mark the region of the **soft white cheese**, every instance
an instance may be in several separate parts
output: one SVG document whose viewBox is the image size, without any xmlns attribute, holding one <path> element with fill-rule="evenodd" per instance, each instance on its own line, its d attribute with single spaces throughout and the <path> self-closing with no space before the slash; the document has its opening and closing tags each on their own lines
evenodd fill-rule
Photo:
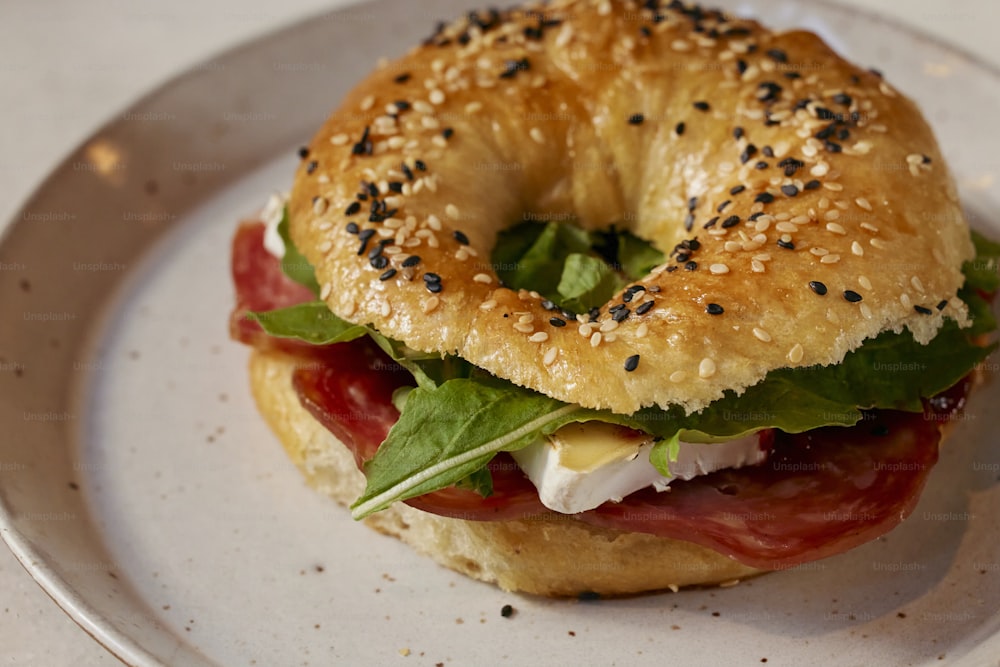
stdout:
<svg viewBox="0 0 1000 667">
<path fill-rule="evenodd" d="M 261 213 L 261 217 L 265 223 L 264 246 L 269 253 L 279 259 L 283 258 L 285 251 L 285 245 L 278 231 L 278 227 L 282 219 L 284 207 L 288 200 L 288 193 L 275 193 L 270 196 Z"/>
<path fill-rule="evenodd" d="M 649 462 L 649 452 L 653 445 L 652 437 L 602 422 L 585 422 L 568 425 L 525 448 L 513 453 L 513 457 L 538 490 L 541 502 L 548 508 L 560 513 L 571 514 L 595 508 L 607 501 L 619 502 L 626 496 L 650 485 L 663 492 L 674 479 L 686 480 L 725 468 L 734 468 L 761 463 L 768 454 L 760 448 L 757 435 L 753 435 L 721 443 L 681 443 L 677 460 L 668 466 L 673 477 L 665 477 Z"/>
</svg>

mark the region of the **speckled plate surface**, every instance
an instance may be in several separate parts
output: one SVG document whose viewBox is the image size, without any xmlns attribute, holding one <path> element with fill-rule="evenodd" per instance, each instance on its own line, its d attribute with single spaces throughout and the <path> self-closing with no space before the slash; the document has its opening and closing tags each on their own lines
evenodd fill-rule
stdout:
<svg viewBox="0 0 1000 667">
<path fill-rule="evenodd" d="M 435 22 L 479 3 L 451 0 L 416 3 L 384 0 L 333 13 L 251 43 L 167 83 L 92 137 L 40 186 L 0 245 L 0 399 L 0 533 L 32 576 L 89 633 L 129 665 L 201 665 L 384 664 L 404 659 L 417 664 L 636 664 L 735 665 L 1000 664 L 1000 447 L 996 430 L 1000 383 L 994 382 L 972 400 L 912 518 L 886 537 L 848 554 L 723 589 L 594 602 L 555 601 L 512 595 L 445 571 L 396 542 L 355 525 L 344 511 L 308 490 L 254 410 L 247 391 L 246 349 L 227 340 L 225 319 L 233 297 L 228 276 L 228 243 L 237 220 L 253 213 L 269 192 L 290 185 L 294 148 L 308 138 L 340 96 L 384 51 L 417 42 Z M 726 5 L 777 26 L 817 29 L 845 54 L 862 63 L 876 63 L 897 87 L 918 99 L 937 131 L 975 225 L 1000 237 L 1000 166 L 994 137 L 983 135 L 1000 110 L 1000 76 L 961 54 L 881 20 L 825 4 L 759 0 Z M 505 603 L 517 609 L 510 619 L 499 614 Z M 377 24 L 380 40 L 365 36 Z"/>
</svg>

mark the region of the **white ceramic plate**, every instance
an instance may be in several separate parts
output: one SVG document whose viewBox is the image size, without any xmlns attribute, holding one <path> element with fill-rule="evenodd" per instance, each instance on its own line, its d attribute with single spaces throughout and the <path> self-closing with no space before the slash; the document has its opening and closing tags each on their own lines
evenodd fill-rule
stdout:
<svg viewBox="0 0 1000 667">
<path fill-rule="evenodd" d="M 239 48 L 165 85 L 97 133 L 48 178 L 12 224 L 0 248 L 5 277 L 0 283 L 0 533 L 29 572 L 81 627 L 130 665 L 382 664 L 406 658 L 417 664 L 763 664 L 1000 664 L 1000 495 L 995 382 L 978 395 L 956 430 L 914 515 L 892 534 L 851 553 L 729 588 L 593 602 L 552 601 L 508 594 L 442 569 L 396 542 L 354 525 L 344 511 L 308 490 L 250 404 L 245 373 L 246 349 L 226 339 L 226 317 L 232 301 L 227 248 L 237 220 L 252 214 L 271 190 L 288 188 L 295 161 L 292 151 L 309 137 L 343 93 L 380 55 L 393 55 L 428 33 L 437 17 L 449 17 L 479 2 L 383 0 L 323 16 Z M 779 27 L 810 26 L 859 63 L 877 63 L 895 85 L 921 102 L 954 169 L 973 224 L 1000 237 L 1000 162 L 991 130 L 1000 106 L 1000 75 L 955 51 L 881 20 L 825 4 L 756 0 L 722 3 Z M 499 614 L 506 603 L 518 610 L 509 620 Z"/>
</svg>

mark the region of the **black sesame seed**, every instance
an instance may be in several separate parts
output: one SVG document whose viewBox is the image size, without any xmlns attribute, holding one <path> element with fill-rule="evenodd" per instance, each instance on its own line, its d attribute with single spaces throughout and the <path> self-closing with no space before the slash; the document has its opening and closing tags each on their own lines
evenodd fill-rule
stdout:
<svg viewBox="0 0 1000 667">
<path fill-rule="evenodd" d="M 359 234 L 359 228 L 357 224 L 353 222 L 349 222 L 346 226 L 346 231 L 351 234 Z"/>
<path fill-rule="evenodd" d="M 763 161 L 760 161 L 755 164 L 755 168 L 759 170 L 762 170 L 768 168 L 768 163 Z"/>
<path fill-rule="evenodd" d="M 741 59 L 737 59 L 737 66 L 738 72 L 741 76 L 747 71 L 748 65 L 745 60 Z"/>
<path fill-rule="evenodd" d="M 425 282 L 425 287 L 429 292 L 434 293 L 438 293 L 442 291 L 442 286 L 440 282 Z"/>
<path fill-rule="evenodd" d="M 846 106 L 850 106 L 852 103 L 852 98 L 848 95 L 844 93 L 840 93 L 832 97 L 834 103 L 840 104 Z"/>
<path fill-rule="evenodd" d="M 792 71 L 788 71 L 783 73 L 784 77 L 790 79 L 797 79 L 801 78 L 801 76 L 799 72 Z"/>
<path fill-rule="evenodd" d="M 308 148 L 304 146 L 299 148 L 297 153 L 300 158 L 304 159 L 308 157 L 310 152 Z"/>
<path fill-rule="evenodd" d="M 374 234 L 376 230 L 369 228 L 363 230 L 359 232 L 359 239 L 362 241 L 366 241 L 370 239 Z"/>
<path fill-rule="evenodd" d="M 754 201 L 757 203 L 770 203 L 774 201 L 774 196 L 767 192 L 762 192 L 757 195 L 756 196 Z"/>
<path fill-rule="evenodd" d="M 398 181 L 391 181 L 387 184 L 389 190 L 396 193 L 402 193 L 403 187 L 403 183 Z"/>
<path fill-rule="evenodd" d="M 656 302 L 650 300 L 643 303 L 635 309 L 635 313 L 638 315 L 643 315 L 653 308 Z"/>
<path fill-rule="evenodd" d="M 371 197 L 378 197 L 379 193 L 378 187 L 373 183 L 362 182 L 362 186 L 366 188 L 368 192 Z"/>
<path fill-rule="evenodd" d="M 419 264 L 421 260 L 421 257 L 416 255 L 411 255 L 404 260 L 401 265 L 403 267 L 413 267 Z"/>
<path fill-rule="evenodd" d="M 553 301 L 545 299 L 540 303 L 544 310 L 550 311 L 554 310 L 558 307 L 556 305 Z"/>
<path fill-rule="evenodd" d="M 418 159 L 414 161 L 414 163 L 415 167 L 420 171 L 426 171 L 427 167 L 425 163 L 421 160 Z"/>
<path fill-rule="evenodd" d="M 939 311 L 943 310 L 946 306 L 947 306 L 948 302 L 947 300 L 942 300 L 936 305 L 936 309 Z"/>
<path fill-rule="evenodd" d="M 678 263 L 682 263 L 688 261 L 690 258 L 690 252 L 681 252 L 676 255 L 676 259 Z"/>
<path fill-rule="evenodd" d="M 842 149 L 841 145 L 835 142 L 830 141 L 826 141 L 824 144 L 825 149 L 829 152 L 834 153 L 841 153 Z"/>
<path fill-rule="evenodd" d="M 667 273 L 671 273 L 677 270 L 678 267 L 676 266 L 668 266 L 666 270 Z"/>
<path fill-rule="evenodd" d="M 440 283 L 441 277 L 437 274 L 432 272 L 428 272 L 423 275 L 423 280 L 427 283 Z"/>
<path fill-rule="evenodd" d="M 744 191 L 746 186 L 742 185 L 738 185 L 733 187 L 729 190 L 729 194 L 731 195 L 735 195 L 740 193 Z"/>
<path fill-rule="evenodd" d="M 459 230 L 454 230 L 452 235 L 455 240 L 462 245 L 469 245 L 469 240 L 465 233 L 464 233 Z"/>
<path fill-rule="evenodd" d="M 918 305 L 914 305 L 914 310 L 918 313 L 925 315 L 930 315 L 934 312 L 932 310 L 923 306 Z"/>
<path fill-rule="evenodd" d="M 620 309 L 615 311 L 612 316 L 613 320 L 620 323 L 628 318 L 631 313 L 631 311 L 627 308 L 624 307 Z"/>
<path fill-rule="evenodd" d="M 361 209 L 361 204 L 357 201 L 353 201 L 345 210 L 345 215 L 349 216 L 357 214 Z"/>
<path fill-rule="evenodd" d="M 777 62 L 782 63 L 787 63 L 788 60 L 787 55 L 782 49 L 774 48 L 767 51 L 767 55 Z"/>
<path fill-rule="evenodd" d="M 793 184 L 787 184 L 780 187 L 782 193 L 789 197 L 796 197 L 799 191 L 797 187 Z"/>
<path fill-rule="evenodd" d="M 455 130 L 451 127 L 447 127 L 442 130 L 442 136 L 446 139 L 450 139 L 453 135 Z"/>
<path fill-rule="evenodd" d="M 765 145 L 762 149 L 762 154 L 766 157 L 771 158 L 775 157 L 772 147 L 769 145 Z"/>
<path fill-rule="evenodd" d="M 744 136 L 744 130 L 741 126 L 736 126 L 733 131 L 733 136 L 737 141 Z"/>
<path fill-rule="evenodd" d="M 856 303 L 861 301 L 863 297 L 858 293 L 852 290 L 845 290 L 843 293 L 843 297 L 848 301 L 852 303 Z"/>
<path fill-rule="evenodd" d="M 716 211 L 716 212 L 721 213 L 722 213 L 725 208 L 731 203 L 731 200 L 725 200 L 717 206 Z"/>
<path fill-rule="evenodd" d="M 380 281 L 385 281 L 390 279 L 396 275 L 397 271 L 395 268 L 389 268 L 380 275 L 379 278 Z"/>
<path fill-rule="evenodd" d="M 709 103 L 705 101 L 697 101 L 693 103 L 694 108 L 701 111 L 709 111 L 710 107 Z"/>
<path fill-rule="evenodd" d="M 933 160 L 928 156 L 926 154 L 922 154 L 922 160 L 921 164 L 930 164 Z"/>
<path fill-rule="evenodd" d="M 615 313 L 622 310 L 622 309 L 626 309 L 628 307 L 623 303 L 621 304 L 617 304 L 613 306 L 612 306 L 608 309 L 610 313 Z"/>
<path fill-rule="evenodd" d="M 381 255 L 384 247 L 380 242 L 373 247 L 369 250 L 368 255 L 368 259 L 373 259 Z"/>
<path fill-rule="evenodd" d="M 780 238 L 777 242 L 777 245 L 785 249 L 794 250 L 794 243 L 790 241 L 785 241 Z"/>
<path fill-rule="evenodd" d="M 689 261 L 685 263 L 684 268 L 689 271 L 693 271 L 697 269 L 699 267 L 698 266 L 697 262 L 693 261 Z"/>
<path fill-rule="evenodd" d="M 731 215 L 722 222 L 722 228 L 729 228 L 734 226 L 740 223 L 740 217 L 736 215 Z"/>
<path fill-rule="evenodd" d="M 306 171 L 307 174 L 312 174 L 316 170 L 318 166 L 318 162 L 315 160 L 313 160 L 308 163 Z"/>
<path fill-rule="evenodd" d="M 411 106 L 409 102 L 405 100 L 397 100 L 393 103 L 400 112 L 408 110 Z"/>
<path fill-rule="evenodd" d="M 817 294 L 822 296 L 827 294 L 828 290 L 826 285 L 819 281 L 810 281 L 808 284 L 811 289 Z"/>
<path fill-rule="evenodd" d="M 370 259 L 370 265 L 374 268 L 378 270 L 384 269 L 388 264 L 388 258 L 383 255 L 379 255 Z"/>
<path fill-rule="evenodd" d="M 552 326 L 557 327 L 562 327 L 566 326 L 566 321 L 557 317 L 552 317 L 554 318 L 550 318 L 549 322 Z"/>
<path fill-rule="evenodd" d="M 647 26 L 641 26 L 639 30 L 641 34 L 645 37 L 650 37 L 651 35 L 651 31 L 649 27 Z"/>
<path fill-rule="evenodd" d="M 412 171 L 408 165 L 404 161 L 401 165 L 401 170 L 404 174 L 408 180 L 412 181 L 414 178 Z"/>
<path fill-rule="evenodd" d="M 757 150 L 756 146 L 753 144 L 748 144 L 739 157 L 742 164 L 746 163 L 756 154 Z"/>
<path fill-rule="evenodd" d="M 842 141 L 846 141 L 850 136 L 850 131 L 846 128 L 842 128 L 838 131 L 837 136 L 838 140 Z"/>
<path fill-rule="evenodd" d="M 691 197 L 688 201 L 688 210 L 692 211 L 697 207 L 698 203 L 698 198 L 696 197 Z"/>
<path fill-rule="evenodd" d="M 772 102 L 778 99 L 783 89 L 777 82 L 767 81 L 758 85 L 757 100 L 764 102 Z"/>
<path fill-rule="evenodd" d="M 804 190 L 812 190 L 817 189 L 822 186 L 819 180 L 813 179 L 804 184 Z"/>
<path fill-rule="evenodd" d="M 625 361 L 624 368 L 627 372 L 631 372 L 635 370 L 638 366 L 640 358 L 640 355 L 636 354 L 628 357 Z"/>
<path fill-rule="evenodd" d="M 703 229 L 709 229 L 715 226 L 719 219 L 719 216 L 717 216 L 712 218 L 703 225 Z"/>
<path fill-rule="evenodd" d="M 631 125 L 639 125 L 643 123 L 645 119 L 643 114 L 639 113 L 635 113 L 630 115 L 627 122 Z"/>
<path fill-rule="evenodd" d="M 686 231 L 691 231 L 694 223 L 694 217 L 692 213 L 688 213 L 685 218 L 684 222 L 684 226 Z"/>
<path fill-rule="evenodd" d="M 757 220 L 760 217 L 764 215 L 764 211 L 759 211 L 752 214 L 748 217 L 748 220 L 752 222 Z"/>
<path fill-rule="evenodd" d="M 685 131 L 685 127 L 686 127 L 684 122 L 679 122 L 675 127 L 675 131 L 678 136 L 679 136 L 683 135 Z"/>
<path fill-rule="evenodd" d="M 724 313 L 724 309 L 721 305 L 714 303 L 709 303 L 706 307 L 706 312 L 711 315 L 719 315 Z"/>
<path fill-rule="evenodd" d="M 408 73 L 403 73 L 396 76 L 393 80 L 396 83 L 405 83 L 411 78 L 411 74 L 407 72 Z"/>
</svg>

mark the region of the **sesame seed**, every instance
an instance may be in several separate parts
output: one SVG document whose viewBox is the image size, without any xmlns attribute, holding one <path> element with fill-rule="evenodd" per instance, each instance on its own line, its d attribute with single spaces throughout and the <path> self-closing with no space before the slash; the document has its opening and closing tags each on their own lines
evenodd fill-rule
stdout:
<svg viewBox="0 0 1000 667">
<path fill-rule="evenodd" d="M 845 290 L 843 293 L 843 297 L 848 301 L 852 303 L 856 303 L 861 301 L 863 297 L 855 291 L 851 290 Z"/>
<path fill-rule="evenodd" d="M 866 198 L 855 198 L 855 203 L 861 208 L 867 211 L 871 211 L 873 210 L 871 205 Z"/>
<path fill-rule="evenodd" d="M 385 281 L 390 279 L 396 275 L 397 271 L 395 268 L 389 268 L 380 275 L 379 278 L 380 281 Z"/>
<path fill-rule="evenodd" d="M 826 248 L 820 247 L 814 247 L 810 248 L 809 252 L 814 255 L 820 257 L 827 255 L 830 252 Z"/>
<path fill-rule="evenodd" d="M 780 232 L 798 232 L 798 227 L 794 224 L 790 222 L 780 222 L 775 225 L 775 229 Z"/>
<path fill-rule="evenodd" d="M 631 372 L 635 370 L 638 366 L 640 358 L 640 355 L 636 354 L 630 356 L 626 359 L 624 364 L 624 368 L 627 372 Z"/>
<path fill-rule="evenodd" d="M 675 133 L 679 136 L 683 135 L 685 131 L 686 126 L 684 122 L 679 122 L 675 127 Z"/>
<path fill-rule="evenodd" d="M 770 342 L 772 339 L 768 332 L 758 327 L 754 327 L 752 331 L 754 336 L 763 342 Z"/>
<path fill-rule="evenodd" d="M 492 283 L 492 277 L 485 273 L 478 273 L 472 278 L 475 282 L 484 284 L 488 284 Z"/>
<path fill-rule="evenodd" d="M 544 135 L 540 129 L 534 126 L 529 132 L 529 136 L 530 136 L 532 140 L 539 144 L 545 144 L 545 139 Z"/>
<path fill-rule="evenodd" d="M 554 326 L 558 328 L 565 327 L 566 325 L 566 321 L 560 318 L 556 317 L 552 317 L 549 321 L 550 325 Z"/>
<path fill-rule="evenodd" d="M 875 226 L 867 222 L 861 222 L 860 227 L 873 233 L 878 233 L 879 229 Z"/>
<path fill-rule="evenodd" d="M 458 230 L 454 230 L 452 234 L 453 238 L 459 243 L 463 245 L 468 245 L 469 241 L 468 237 L 462 232 Z M 457 215 L 457 208 L 456 213 Z"/>
<path fill-rule="evenodd" d="M 545 353 L 543 357 L 543 364 L 546 366 L 550 366 L 555 360 L 558 353 L 558 349 L 554 347 L 548 349 Z"/>
<path fill-rule="evenodd" d="M 422 307 L 422 311 L 424 314 L 428 314 L 434 311 L 440 305 L 440 299 L 437 295 L 433 295 L 424 301 Z"/>
<path fill-rule="evenodd" d="M 920 293 L 925 293 L 925 289 L 921 281 L 918 276 L 913 275 L 910 280 L 911 285 Z"/>
<path fill-rule="evenodd" d="M 700 111 L 709 111 L 710 107 L 709 103 L 705 101 L 697 101 L 692 104 L 694 108 Z"/>
<path fill-rule="evenodd" d="M 864 249 L 857 241 L 853 241 L 851 248 L 852 253 L 857 256 L 864 256 Z"/>
<path fill-rule="evenodd" d="M 802 345 L 797 342 L 790 350 L 787 356 L 788 360 L 792 363 L 797 363 L 801 361 L 804 355 L 804 351 Z"/>
<path fill-rule="evenodd" d="M 641 338 L 645 337 L 648 333 L 648 326 L 646 323 L 642 323 L 636 328 L 635 335 L 637 338 Z"/>
<path fill-rule="evenodd" d="M 455 220 L 459 219 L 460 215 L 458 208 L 453 204 L 448 204 L 445 209 L 445 214 L 450 218 Z"/>
<path fill-rule="evenodd" d="M 528 338 L 529 342 L 538 343 L 544 342 L 548 340 L 549 334 L 545 332 L 536 332 Z"/>
<path fill-rule="evenodd" d="M 826 229 L 831 232 L 840 235 L 844 235 L 847 233 L 845 228 L 841 225 L 837 223 L 833 222 L 827 222 Z M 835 210 L 828 213 L 831 213 L 837 212 Z"/>
<path fill-rule="evenodd" d="M 760 203 L 770 203 L 774 201 L 774 196 L 767 192 L 761 192 L 756 195 L 754 201 Z"/>
<path fill-rule="evenodd" d="M 531 333 L 534 331 L 534 327 L 532 324 L 524 322 L 518 322 L 513 324 L 513 328 L 518 331 L 522 333 Z"/>
<path fill-rule="evenodd" d="M 724 308 L 720 305 L 716 303 L 709 303 L 706 307 L 706 312 L 711 315 L 720 315 L 724 313 Z"/>
<path fill-rule="evenodd" d="M 639 125 L 643 123 L 645 119 L 643 114 L 639 113 L 636 113 L 629 116 L 628 120 L 628 124 L 633 125 Z"/>
<path fill-rule="evenodd" d="M 674 383 L 682 383 L 687 379 L 688 375 L 685 371 L 678 370 L 670 374 L 669 380 Z"/>
<path fill-rule="evenodd" d="M 930 315 L 934 312 L 932 310 L 920 305 L 914 305 L 914 310 L 919 313 L 925 315 Z"/>
<path fill-rule="evenodd" d="M 777 245 L 782 248 L 790 250 L 794 250 L 795 247 L 793 242 L 784 238 L 782 238 L 777 241 Z"/>
<path fill-rule="evenodd" d="M 619 320 L 612 319 L 607 321 L 603 322 L 599 328 L 602 333 L 608 333 L 618 328 L 619 324 Z M 627 318 L 627 311 L 626 316 Z"/>
<path fill-rule="evenodd" d="M 936 305 L 936 309 L 939 311 L 943 310 L 948 304 L 948 300 L 942 300 Z"/>
<path fill-rule="evenodd" d="M 439 89 L 435 89 L 430 92 L 428 99 L 431 103 L 435 105 L 441 105 L 445 100 L 445 94 Z"/>
<path fill-rule="evenodd" d="M 782 193 L 789 197 L 794 197 L 799 193 L 798 189 L 795 185 L 791 184 L 787 184 L 780 187 Z"/>
<path fill-rule="evenodd" d="M 591 347 L 595 348 L 600 345 L 602 338 L 602 333 L 598 331 L 593 333 L 590 337 L 590 340 L 589 340 Z"/>
<path fill-rule="evenodd" d="M 820 262 L 824 264 L 830 264 L 839 262 L 840 258 L 840 254 L 828 254 L 821 257 Z"/>
<path fill-rule="evenodd" d="M 710 265 L 709 269 L 712 274 L 720 275 L 725 274 L 729 272 L 729 268 L 727 265 L 719 263 L 714 264 Z"/>
<path fill-rule="evenodd" d="M 490 299 L 481 303 L 479 307 L 481 311 L 490 311 L 494 309 L 497 305 L 497 301 L 494 299 Z"/>
<path fill-rule="evenodd" d="M 740 223 L 741 220 L 739 216 L 735 215 L 732 215 L 722 222 L 721 227 L 725 229 L 732 227 Z"/>
<path fill-rule="evenodd" d="M 650 300 L 643 303 L 635 309 L 635 313 L 638 315 L 643 315 L 653 308 L 655 304 L 654 300 Z"/>
<path fill-rule="evenodd" d="M 808 284 L 810 288 L 818 295 L 822 296 L 827 294 L 828 290 L 825 284 L 819 281 L 810 281 Z"/>
<path fill-rule="evenodd" d="M 702 359 L 699 365 L 699 377 L 705 379 L 712 377 L 716 372 L 716 363 L 710 358 L 707 357 Z"/>
<path fill-rule="evenodd" d="M 392 311 L 392 307 L 390 301 L 386 300 L 380 306 L 379 312 L 382 317 L 388 317 Z"/>
<path fill-rule="evenodd" d="M 872 238 L 869 242 L 871 246 L 872 246 L 878 249 L 885 249 L 888 247 L 885 242 L 878 238 Z"/>
<path fill-rule="evenodd" d="M 866 276 L 862 275 L 858 277 L 858 282 L 861 287 L 866 290 L 872 290 L 872 285 L 871 281 Z"/>
</svg>

